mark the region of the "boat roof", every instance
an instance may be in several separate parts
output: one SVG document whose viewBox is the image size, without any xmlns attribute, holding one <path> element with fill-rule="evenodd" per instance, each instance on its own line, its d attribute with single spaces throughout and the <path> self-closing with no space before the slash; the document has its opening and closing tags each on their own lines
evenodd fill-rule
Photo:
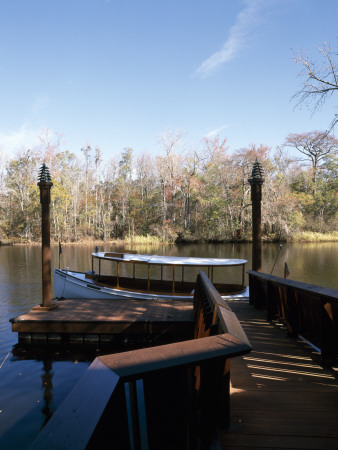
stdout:
<svg viewBox="0 0 338 450">
<path fill-rule="evenodd" d="M 150 264 L 157 265 L 169 265 L 192 266 L 230 266 L 245 265 L 248 260 L 240 259 L 207 258 L 193 257 L 167 256 L 123 253 L 103 252 L 96 252 L 91 255 L 96 258 L 115 261 Z"/>
</svg>

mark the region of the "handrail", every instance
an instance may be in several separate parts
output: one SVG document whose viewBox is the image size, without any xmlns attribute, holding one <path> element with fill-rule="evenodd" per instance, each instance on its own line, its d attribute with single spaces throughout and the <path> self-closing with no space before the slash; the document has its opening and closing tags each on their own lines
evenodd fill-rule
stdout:
<svg viewBox="0 0 338 450">
<path fill-rule="evenodd" d="M 95 360 L 29 448 L 34 449 L 49 449 L 52 441 L 54 448 L 78 450 L 94 448 L 102 437 L 102 432 L 107 414 L 109 432 L 115 443 L 115 448 L 129 448 L 129 439 L 136 443 L 135 448 L 143 449 L 160 448 L 155 436 L 160 428 L 161 439 L 165 439 L 166 426 L 175 440 L 175 435 L 167 422 L 171 420 L 185 423 L 191 440 L 197 439 L 196 435 L 203 431 L 201 440 L 210 440 L 210 431 L 216 425 L 226 424 L 229 417 L 229 358 L 245 354 L 251 351 L 251 346 L 235 315 L 231 311 L 203 272 L 197 279 L 195 293 L 195 308 L 199 310 L 202 317 L 206 311 L 204 307 L 198 308 L 198 303 L 203 296 L 211 307 L 214 322 L 220 333 L 204 337 L 160 346 L 101 356 Z M 174 411 L 167 420 L 161 420 L 161 412 Z M 119 439 L 114 440 L 114 433 L 120 433 Z M 161 396 L 167 399 L 162 404 Z"/>
<path fill-rule="evenodd" d="M 140 376 L 151 374 L 167 369 L 179 366 L 190 366 L 199 363 L 226 356 L 232 357 L 244 354 L 251 350 L 251 346 L 236 337 L 230 333 L 225 333 L 215 336 L 211 336 L 201 339 L 195 339 L 176 343 L 130 351 L 121 353 L 101 356 L 97 358 L 116 374 L 128 381 L 140 378 Z"/>
<path fill-rule="evenodd" d="M 338 290 L 282 278 L 255 271 L 249 270 L 250 303 L 256 307 L 266 309 L 268 319 L 280 318 L 284 321 L 287 327 L 288 336 L 298 336 L 304 338 L 321 351 L 322 361 L 328 364 L 333 364 L 338 357 Z"/>
<path fill-rule="evenodd" d="M 230 333 L 235 336 L 243 342 L 250 346 L 251 345 L 236 315 L 232 311 L 229 305 L 222 297 L 203 271 L 200 272 L 197 278 L 194 300 L 195 314 L 195 324 L 196 322 L 196 317 L 198 306 L 198 297 L 204 296 L 208 299 L 204 302 L 199 299 L 201 305 L 205 305 L 204 310 L 209 307 L 213 323 L 209 325 L 217 328 L 217 333 Z M 205 310 L 203 314 L 207 315 L 208 314 Z"/>
<path fill-rule="evenodd" d="M 326 296 L 338 300 L 338 290 L 324 287 L 304 282 L 301 282 L 289 279 L 282 278 L 277 276 L 271 275 L 264 273 L 251 270 L 248 270 L 247 273 L 263 280 L 269 281 L 277 285 L 293 288 L 305 292 L 309 292 L 312 294 L 317 294 L 321 296 Z"/>
</svg>

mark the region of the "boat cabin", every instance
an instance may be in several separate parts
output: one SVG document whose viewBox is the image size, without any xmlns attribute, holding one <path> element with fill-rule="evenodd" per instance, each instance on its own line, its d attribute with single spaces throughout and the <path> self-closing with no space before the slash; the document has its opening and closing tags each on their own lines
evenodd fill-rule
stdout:
<svg viewBox="0 0 338 450">
<path fill-rule="evenodd" d="M 208 258 L 148 255 L 139 254 L 130 252 L 96 252 L 92 254 L 92 270 L 86 274 L 86 278 L 92 279 L 99 285 L 128 291 L 149 292 L 161 294 L 166 293 L 173 295 L 192 295 L 195 284 L 196 274 L 202 269 L 219 292 L 223 295 L 234 295 L 245 291 L 244 281 L 246 260 L 237 259 Z M 239 276 L 235 277 L 234 281 L 226 282 L 226 273 L 220 274 L 220 269 L 229 269 L 237 266 L 240 270 Z M 214 278 L 217 269 L 217 279 Z"/>
</svg>

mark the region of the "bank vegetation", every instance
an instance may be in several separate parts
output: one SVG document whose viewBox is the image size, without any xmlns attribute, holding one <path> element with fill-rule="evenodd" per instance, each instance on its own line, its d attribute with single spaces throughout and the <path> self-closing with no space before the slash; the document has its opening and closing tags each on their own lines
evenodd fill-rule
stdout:
<svg viewBox="0 0 338 450">
<path fill-rule="evenodd" d="M 0 241 L 4 243 L 13 242 L 35 242 L 40 240 L 40 206 L 37 182 L 39 169 L 44 161 L 49 168 L 53 184 L 51 192 L 51 234 L 54 241 L 72 242 L 94 240 L 108 241 L 122 240 L 127 243 L 190 242 L 203 241 L 216 242 L 251 240 L 251 204 L 249 179 L 256 157 L 263 166 L 265 181 L 263 187 L 262 210 L 263 239 L 267 241 L 300 240 L 337 240 L 337 142 L 333 137 L 328 143 L 323 133 L 315 132 L 299 135 L 289 135 L 284 144 L 273 152 L 269 147 L 252 145 L 238 150 L 230 150 L 225 139 L 217 137 L 203 139 L 199 147 L 190 150 L 182 144 L 182 133 L 167 132 L 160 139 L 159 155 L 145 154 L 135 156 L 133 150 L 127 147 L 108 161 L 103 161 L 100 149 L 88 146 L 82 149 L 80 156 L 63 149 L 59 136 L 51 136 L 47 129 L 41 137 L 41 145 L 33 150 L 25 150 L 14 157 L 7 158 L 2 153 L 0 164 Z M 288 151 L 293 146 L 296 156 L 291 157 Z"/>
</svg>

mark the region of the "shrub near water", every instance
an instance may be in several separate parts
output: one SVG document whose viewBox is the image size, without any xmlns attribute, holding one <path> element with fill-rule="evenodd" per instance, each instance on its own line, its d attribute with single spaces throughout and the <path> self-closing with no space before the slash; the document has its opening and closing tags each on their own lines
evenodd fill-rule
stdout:
<svg viewBox="0 0 338 450">
<path fill-rule="evenodd" d="M 338 231 L 334 231 L 327 233 L 323 233 L 307 231 L 302 231 L 304 232 L 298 232 L 291 236 L 289 240 L 291 241 L 289 242 L 337 242 L 338 240 Z"/>
<path fill-rule="evenodd" d="M 158 236 L 154 236 L 148 235 L 146 236 L 135 236 L 127 237 L 122 241 L 126 244 L 141 245 L 157 245 L 161 243 L 163 243 Z"/>
</svg>

